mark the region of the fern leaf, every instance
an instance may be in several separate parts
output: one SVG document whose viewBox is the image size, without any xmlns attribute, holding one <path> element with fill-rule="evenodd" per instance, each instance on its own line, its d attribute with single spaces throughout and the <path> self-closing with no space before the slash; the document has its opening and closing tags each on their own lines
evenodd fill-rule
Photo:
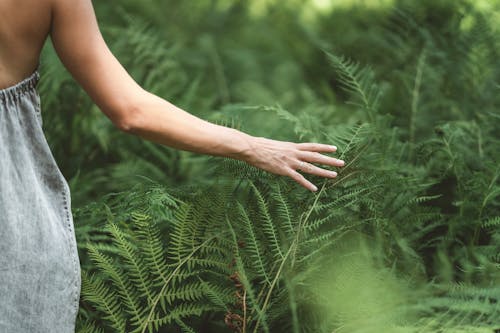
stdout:
<svg viewBox="0 0 500 333">
<path fill-rule="evenodd" d="M 345 90 L 358 96 L 359 100 L 352 103 L 368 111 L 368 115 L 373 123 L 374 114 L 378 109 L 378 103 L 381 96 L 380 90 L 374 82 L 373 79 L 373 71 L 367 67 L 361 67 L 358 63 L 343 57 L 339 57 L 326 52 L 328 58 L 339 75 L 339 79 Z"/>
<path fill-rule="evenodd" d="M 102 311 L 104 314 L 103 319 L 107 320 L 110 324 L 117 332 L 124 333 L 126 332 L 127 322 L 123 314 L 121 307 L 121 303 L 116 295 L 112 290 L 105 286 L 102 280 L 88 274 L 84 271 L 82 271 L 82 286 L 81 288 L 82 298 L 90 302 L 96 306 L 98 310 Z"/>
<path fill-rule="evenodd" d="M 283 254 L 281 250 L 280 243 L 276 229 L 273 221 L 270 215 L 267 203 L 264 197 L 257 187 L 251 181 L 250 185 L 252 189 L 257 200 L 258 209 L 262 223 L 262 228 L 273 250 L 273 255 L 280 259 L 283 259 Z"/>
<path fill-rule="evenodd" d="M 295 229 L 296 227 L 294 222 L 294 218 L 291 206 L 288 199 L 284 195 L 281 187 L 279 182 L 275 182 L 274 190 L 271 192 L 271 196 L 276 203 L 276 207 L 277 213 L 279 219 L 284 221 L 284 225 L 286 229 L 287 235 L 288 237 L 293 238 L 295 235 Z"/>
<path fill-rule="evenodd" d="M 159 231 L 155 225 L 150 220 L 134 220 L 138 228 L 136 232 L 138 242 L 142 245 L 139 250 L 148 270 L 152 276 L 154 276 L 157 284 L 163 283 L 167 280 L 166 276 L 168 268 L 165 257 L 163 244 L 160 237 Z"/>
<path fill-rule="evenodd" d="M 265 257 L 264 252 L 261 251 L 258 238 L 256 236 L 254 229 L 253 224 L 248 215 L 244 207 L 238 202 L 237 204 L 238 210 L 238 220 L 244 224 L 244 229 L 247 234 L 249 238 L 246 246 L 251 253 L 252 258 L 256 261 L 257 270 L 263 277 L 268 284 L 270 284 L 269 276 L 267 270 L 267 261 Z"/>
<path fill-rule="evenodd" d="M 93 260 L 96 265 L 105 275 L 109 276 L 111 280 L 118 290 L 118 293 L 126 306 L 126 311 L 132 315 L 132 322 L 139 321 L 145 310 L 141 308 L 137 293 L 132 286 L 130 281 L 125 273 L 115 266 L 111 258 L 98 250 L 90 243 L 88 247 L 89 251 L 89 257 Z"/>
<path fill-rule="evenodd" d="M 495 228 L 500 227 L 500 216 L 495 216 L 497 217 L 491 218 L 487 220 L 482 223 L 483 228 Z"/>
<path fill-rule="evenodd" d="M 119 255 L 129 264 L 129 275 L 132 282 L 137 286 L 139 291 L 147 296 L 148 303 L 152 303 L 152 285 L 142 260 L 138 255 L 135 247 L 130 241 L 126 239 L 126 235 L 120 230 L 116 224 L 110 222 L 108 229 L 112 236 L 119 250 Z"/>
</svg>

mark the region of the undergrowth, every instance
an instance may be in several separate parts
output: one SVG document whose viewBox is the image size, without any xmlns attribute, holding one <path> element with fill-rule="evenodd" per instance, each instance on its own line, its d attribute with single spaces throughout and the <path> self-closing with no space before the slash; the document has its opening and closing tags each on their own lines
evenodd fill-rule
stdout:
<svg viewBox="0 0 500 333">
<path fill-rule="evenodd" d="M 314 26 L 302 23 L 297 10 L 306 3 L 270 4 L 265 14 L 253 14 L 244 0 L 228 5 L 214 0 L 210 6 L 177 7 L 186 17 L 185 30 L 164 25 L 152 8 L 161 9 L 170 2 L 152 1 L 149 7 L 125 0 L 119 16 L 102 23 L 114 51 L 136 79 L 148 89 L 211 121 L 259 135 L 290 141 L 328 142 L 339 146 L 335 156 L 347 161 L 335 180 L 306 175 L 320 189 L 313 195 L 289 179 L 273 175 L 239 161 L 179 152 L 115 132 L 90 101 L 55 64 L 45 67 L 41 94 L 53 95 L 44 102 L 62 112 L 47 114 L 43 124 L 52 123 L 46 132 L 56 156 L 74 152 L 77 158 L 60 164 L 70 180 L 76 205 L 73 210 L 82 266 L 82 291 L 77 332 L 327 332 L 498 332 L 500 328 L 500 191 L 499 135 L 500 79 L 498 28 L 488 14 L 477 10 L 470 2 L 396 2 L 397 6 L 380 10 L 340 9 L 318 16 Z M 345 25 L 345 35 L 327 35 L 333 21 Z M 96 5 L 105 14 L 113 10 L 113 4 Z M 47 49 L 44 64 L 51 64 L 55 56 Z M 370 21 L 372 30 L 366 35 L 360 28 Z M 363 46 L 356 38 L 379 48 Z M 172 22 L 177 22 L 179 16 L 172 12 Z M 152 19 L 147 24 L 140 16 Z"/>
</svg>

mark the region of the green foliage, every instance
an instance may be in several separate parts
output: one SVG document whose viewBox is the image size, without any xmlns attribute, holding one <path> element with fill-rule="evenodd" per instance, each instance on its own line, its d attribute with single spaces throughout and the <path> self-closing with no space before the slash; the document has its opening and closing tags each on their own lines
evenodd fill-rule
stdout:
<svg viewBox="0 0 500 333">
<path fill-rule="evenodd" d="M 213 1 L 194 3 L 153 0 L 144 2 L 124 0 L 118 5 L 108 2 L 95 3 L 103 32 L 113 51 L 137 81 L 147 89 L 208 120 L 243 130 L 251 134 L 284 140 L 333 143 L 339 148 L 335 156 L 347 161 L 335 180 L 306 175 L 320 190 L 313 195 L 289 179 L 273 175 L 236 160 L 198 156 L 168 148 L 118 133 L 56 62 L 53 50 L 46 48 L 43 60 L 41 89 L 46 133 L 55 155 L 71 185 L 83 280 L 78 332 L 368 332 L 494 332 L 500 329 L 500 141 L 499 132 L 500 82 L 498 13 L 481 11 L 470 1 L 394 1 L 392 6 L 340 6 L 328 11 L 314 11 L 310 1 L 281 2 Z"/>
</svg>

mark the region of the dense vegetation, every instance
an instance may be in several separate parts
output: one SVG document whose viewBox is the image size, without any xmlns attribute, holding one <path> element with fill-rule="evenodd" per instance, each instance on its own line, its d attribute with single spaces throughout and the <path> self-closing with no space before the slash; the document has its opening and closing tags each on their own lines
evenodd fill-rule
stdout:
<svg viewBox="0 0 500 333">
<path fill-rule="evenodd" d="M 43 53 L 41 86 L 45 132 L 62 171 L 70 182 L 83 283 L 77 332 L 368 332 L 500 332 L 500 38 L 500 3 L 496 1 L 343 1 L 330 8 L 317 8 L 312 1 L 217 1 L 123 0 L 94 2 L 102 31 L 113 52 L 142 86 L 199 117 L 253 134 L 287 141 L 332 143 L 340 147 L 336 155 L 348 162 L 334 181 L 307 175 L 320 189 L 314 195 L 289 179 L 264 172 L 242 162 L 179 151 L 124 134 L 116 130 L 63 69 L 50 46 Z"/>
</svg>

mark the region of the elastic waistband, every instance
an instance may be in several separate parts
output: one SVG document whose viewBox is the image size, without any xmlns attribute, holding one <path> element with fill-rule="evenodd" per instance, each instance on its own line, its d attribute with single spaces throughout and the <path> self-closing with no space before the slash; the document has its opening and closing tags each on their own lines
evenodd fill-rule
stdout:
<svg viewBox="0 0 500 333">
<path fill-rule="evenodd" d="M 0 101 L 15 100 L 19 98 L 25 94 L 29 92 L 34 91 L 40 78 L 39 70 L 37 69 L 28 77 L 24 79 L 18 83 L 14 85 L 1 90 L 0 91 Z"/>
</svg>

